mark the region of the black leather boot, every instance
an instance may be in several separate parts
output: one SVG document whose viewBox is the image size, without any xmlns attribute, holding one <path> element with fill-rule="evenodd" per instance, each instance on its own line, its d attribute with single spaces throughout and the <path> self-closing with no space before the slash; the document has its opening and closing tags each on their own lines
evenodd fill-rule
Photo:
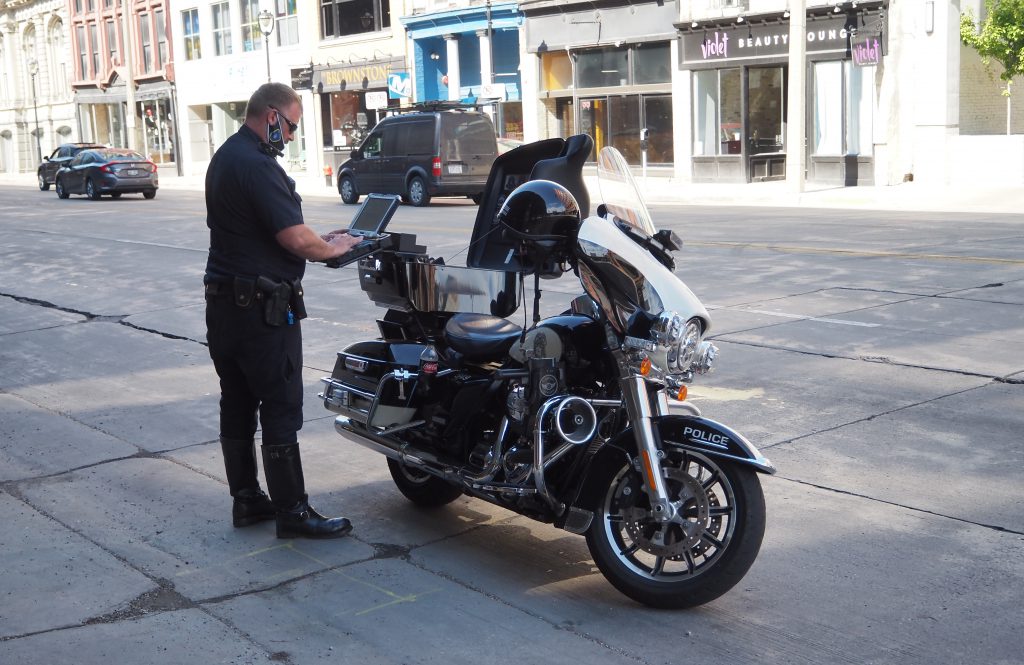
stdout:
<svg viewBox="0 0 1024 665">
<path fill-rule="evenodd" d="M 232 519 L 234 527 L 243 527 L 274 519 L 277 511 L 266 494 L 260 489 L 258 481 L 254 443 L 252 439 L 233 439 L 221 437 L 221 443 L 229 489 L 233 498 Z"/>
<path fill-rule="evenodd" d="M 274 445 L 263 444 L 262 449 L 265 475 L 272 500 L 277 509 L 276 522 L 277 538 L 307 538 L 322 539 L 343 537 L 353 528 L 351 522 L 345 517 L 331 518 L 324 517 L 309 505 L 304 486 L 304 481 L 298 444 Z"/>
</svg>

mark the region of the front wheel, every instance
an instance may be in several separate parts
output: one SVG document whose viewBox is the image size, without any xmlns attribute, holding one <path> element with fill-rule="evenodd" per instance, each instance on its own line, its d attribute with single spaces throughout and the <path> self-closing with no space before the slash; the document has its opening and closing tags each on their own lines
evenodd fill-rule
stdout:
<svg viewBox="0 0 1024 665">
<path fill-rule="evenodd" d="M 61 199 L 67 199 L 70 195 L 63 182 L 59 177 L 55 182 L 55 189 L 57 196 Z"/>
<path fill-rule="evenodd" d="M 462 495 L 461 489 L 437 477 L 422 471 L 415 469 L 389 458 L 387 461 L 389 470 L 396 485 L 405 497 L 417 505 L 425 507 L 438 507 L 450 503 Z"/>
<path fill-rule="evenodd" d="M 668 448 L 662 464 L 667 489 L 677 513 L 672 520 L 663 523 L 652 520 L 649 500 L 643 486 L 643 478 L 632 464 L 608 465 L 598 472 L 607 476 L 599 479 L 605 489 L 586 536 L 588 547 L 598 567 L 613 586 L 636 601 L 657 608 L 678 609 L 704 604 L 724 594 L 743 578 L 757 556 L 765 529 L 765 505 L 759 479 L 751 469 L 698 453 Z"/>
</svg>

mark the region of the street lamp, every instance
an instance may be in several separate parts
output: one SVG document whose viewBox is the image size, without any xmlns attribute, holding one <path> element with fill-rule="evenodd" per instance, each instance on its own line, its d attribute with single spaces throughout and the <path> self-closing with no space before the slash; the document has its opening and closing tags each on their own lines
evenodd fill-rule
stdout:
<svg viewBox="0 0 1024 665">
<path fill-rule="evenodd" d="M 267 81 L 271 82 L 269 50 L 269 37 L 273 32 L 275 24 L 275 16 L 268 10 L 265 9 L 258 13 L 258 22 L 259 28 L 265 39 L 265 45 L 267 65 Z"/>
<path fill-rule="evenodd" d="M 30 74 L 32 89 L 33 109 L 35 124 L 35 135 L 37 147 L 37 161 L 42 162 L 40 138 L 40 132 L 38 119 L 35 78 L 38 72 L 39 67 L 36 59 L 33 58 L 28 61 L 28 70 Z"/>
</svg>

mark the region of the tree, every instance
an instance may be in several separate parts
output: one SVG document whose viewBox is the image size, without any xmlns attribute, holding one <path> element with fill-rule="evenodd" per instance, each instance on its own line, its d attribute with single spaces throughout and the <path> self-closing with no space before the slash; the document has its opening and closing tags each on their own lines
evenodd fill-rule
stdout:
<svg viewBox="0 0 1024 665">
<path fill-rule="evenodd" d="M 961 15 L 960 33 L 963 43 L 974 48 L 980 55 L 983 63 L 987 68 L 993 59 L 1004 67 L 999 77 L 1007 83 L 1003 94 L 1007 100 L 1007 134 L 1011 134 L 1011 98 L 1010 87 L 1014 78 L 1024 74 L 1024 0 L 986 0 L 987 17 L 978 27 L 970 11 Z"/>
</svg>

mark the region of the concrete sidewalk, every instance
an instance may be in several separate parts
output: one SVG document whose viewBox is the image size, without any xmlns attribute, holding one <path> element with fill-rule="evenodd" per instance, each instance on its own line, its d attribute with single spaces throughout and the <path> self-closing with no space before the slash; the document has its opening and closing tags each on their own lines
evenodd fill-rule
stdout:
<svg viewBox="0 0 1024 665">
<path fill-rule="evenodd" d="M 1024 214 L 1024 187 L 933 186 L 916 183 L 908 183 L 892 186 L 840 187 L 807 183 L 803 192 L 796 192 L 784 181 L 749 183 L 694 183 L 659 175 L 653 175 L 646 178 L 636 177 L 639 186 L 649 205 L 695 205 L 822 208 L 842 208 L 868 210 L 888 210 L 966 212 Z M 296 190 L 304 197 L 340 199 L 334 181 L 329 187 L 323 177 L 296 177 Z M 204 191 L 204 176 L 178 176 L 161 172 L 160 187 L 166 190 Z M 0 186 L 15 185 L 36 187 L 35 174 L 19 174 L 0 174 Z M 597 176 L 587 175 L 586 179 L 593 200 L 598 198 Z"/>
</svg>

